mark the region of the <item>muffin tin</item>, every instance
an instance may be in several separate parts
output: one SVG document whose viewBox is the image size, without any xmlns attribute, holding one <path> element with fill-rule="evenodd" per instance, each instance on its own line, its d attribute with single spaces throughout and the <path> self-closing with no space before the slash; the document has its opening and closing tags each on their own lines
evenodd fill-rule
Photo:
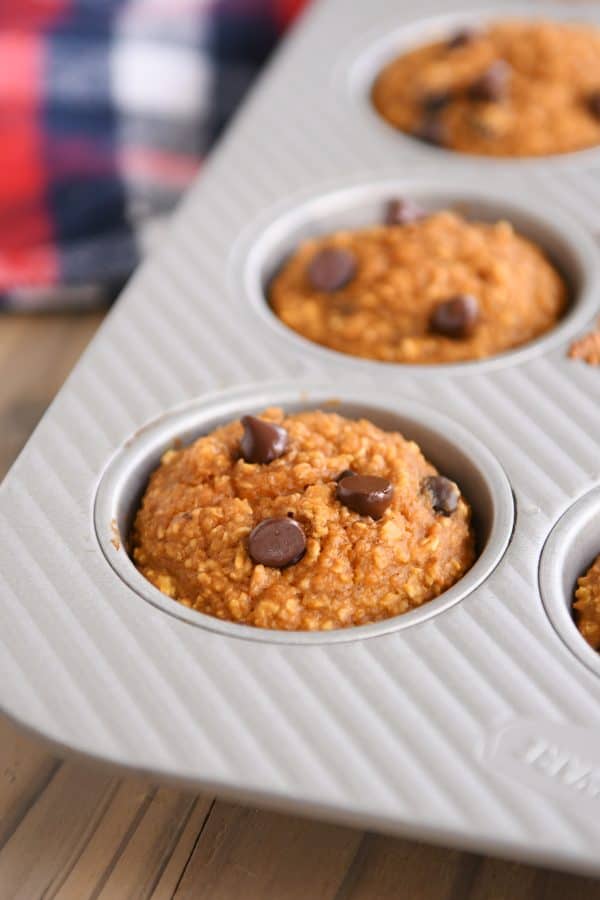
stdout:
<svg viewBox="0 0 600 900">
<path fill-rule="evenodd" d="M 600 685 L 598 659 L 582 641 L 568 613 L 569 595 L 578 574 L 600 548 L 600 479 L 597 371 L 566 357 L 569 341 L 591 325 L 600 310 L 597 151 L 546 160 L 486 162 L 425 147 L 367 116 L 357 100 L 357 73 L 366 71 L 364 54 L 387 33 L 420 41 L 427 30 L 521 12 L 600 22 L 600 11 L 591 4 L 480 7 L 465 1 L 460 17 L 443 17 L 443 0 L 403 6 L 383 0 L 363 4 L 324 0 L 316 4 L 276 58 L 178 212 L 163 247 L 140 269 L 13 467 L 0 492 L 0 705 L 8 716 L 59 750 L 197 789 L 328 819 L 587 872 L 599 872 L 597 800 L 600 784 Z M 475 508 L 482 553 L 473 570 L 453 588 L 421 610 L 372 626 L 317 635 L 262 632 L 210 619 L 164 598 L 137 574 L 123 546 L 131 513 L 151 466 L 174 440 L 190 440 L 215 424 L 277 402 L 291 410 L 326 405 L 407 431 L 445 473 L 457 478 Z M 569 280 L 573 296 L 570 311 L 554 332 L 525 347 L 487 361 L 449 366 L 404 366 L 357 360 L 311 345 L 276 321 L 264 301 L 265 282 L 299 236 L 379 219 L 383 201 L 400 193 L 435 208 L 449 203 L 484 219 L 508 215 L 521 230 L 542 244 Z"/>
</svg>

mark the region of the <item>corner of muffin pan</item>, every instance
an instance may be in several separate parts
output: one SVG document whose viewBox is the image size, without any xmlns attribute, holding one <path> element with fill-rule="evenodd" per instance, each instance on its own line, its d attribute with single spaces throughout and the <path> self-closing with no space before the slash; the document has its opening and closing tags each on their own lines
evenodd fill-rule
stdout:
<svg viewBox="0 0 600 900">
<path fill-rule="evenodd" d="M 333 75 L 334 89 L 348 108 L 348 112 L 361 126 L 374 132 L 375 138 L 389 143 L 392 148 L 402 144 L 409 151 L 418 151 L 423 161 L 442 162 L 446 165 L 481 166 L 486 173 L 491 165 L 496 169 L 525 171 L 538 168 L 571 168 L 600 162 L 600 147 L 592 147 L 567 153 L 513 158 L 461 153 L 448 148 L 429 145 L 394 127 L 379 114 L 372 103 L 371 94 L 375 80 L 380 71 L 396 57 L 427 43 L 444 39 L 463 28 L 484 26 L 501 19 L 550 20 L 566 22 L 578 22 L 600 25 L 600 14 L 593 4 L 541 3 L 534 6 L 522 4 L 487 4 L 480 7 L 436 14 L 422 18 L 412 17 L 411 21 L 398 24 L 398 16 L 376 27 L 358 43 L 348 49 L 337 63 Z"/>
<path fill-rule="evenodd" d="M 248 230 L 232 254 L 231 263 L 232 289 L 264 331 L 280 344 L 285 342 L 298 353 L 347 370 L 374 375 L 389 374 L 392 370 L 413 375 L 470 375 L 528 361 L 571 339 L 595 317 L 600 289 L 600 269 L 597 248 L 591 235 L 571 216 L 523 188 L 494 188 L 466 173 L 454 172 L 444 176 L 391 177 L 348 183 L 319 192 L 315 191 L 266 214 Z M 411 198 L 430 212 L 452 207 L 470 219 L 491 222 L 506 218 L 521 233 L 539 245 L 566 280 L 570 294 L 570 306 L 560 322 L 548 333 L 520 347 L 486 359 L 433 365 L 384 362 L 352 356 L 320 345 L 300 335 L 279 320 L 269 304 L 268 290 L 271 280 L 299 243 L 308 238 L 331 233 L 338 230 L 366 227 L 383 221 L 386 202 L 398 196 Z"/>
<path fill-rule="evenodd" d="M 96 536 L 106 560 L 131 591 L 133 603 L 143 599 L 157 608 L 190 624 L 225 636 L 272 643 L 308 645 L 359 640 L 409 628 L 440 614 L 472 593 L 492 572 L 502 559 L 511 539 L 515 520 L 514 497 L 508 478 L 494 455 L 469 431 L 431 408 L 382 391 L 375 400 L 372 393 L 364 389 L 338 391 L 327 386 L 303 386 L 296 383 L 279 383 L 223 391 L 179 407 L 144 426 L 122 445 L 108 463 L 97 488 L 93 513 Z M 185 446 L 204 434 L 247 413 L 258 413 L 272 405 L 281 405 L 289 414 L 308 409 L 330 410 L 350 418 L 367 418 L 386 430 L 397 430 L 420 445 L 425 455 L 444 474 L 456 481 L 473 508 L 473 521 L 478 543 L 478 557 L 472 568 L 451 588 L 435 599 L 408 613 L 376 623 L 329 631 L 293 632 L 263 629 L 221 620 L 188 608 L 163 594 L 146 580 L 136 568 L 128 555 L 127 541 L 134 515 L 150 475 L 167 449 L 174 446 Z"/>
<path fill-rule="evenodd" d="M 578 578 L 583 575 L 600 553 L 600 485 L 594 487 L 576 500 L 562 515 L 551 530 L 541 554 L 539 570 L 539 585 L 544 608 L 556 632 L 573 654 L 589 669 L 600 676 L 600 655 L 585 640 L 576 626 L 572 611 L 572 604 Z"/>
</svg>

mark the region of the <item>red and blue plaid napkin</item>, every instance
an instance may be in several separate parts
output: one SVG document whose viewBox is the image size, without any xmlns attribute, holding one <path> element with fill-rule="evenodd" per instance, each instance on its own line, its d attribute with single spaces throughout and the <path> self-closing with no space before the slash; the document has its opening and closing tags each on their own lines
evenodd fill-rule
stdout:
<svg viewBox="0 0 600 900">
<path fill-rule="evenodd" d="M 306 0 L 0 0 L 0 159 L 0 308 L 25 310 L 95 306 L 111 299 L 139 260 L 152 224 L 169 212 L 197 172 L 204 157 L 267 55 Z"/>
</svg>

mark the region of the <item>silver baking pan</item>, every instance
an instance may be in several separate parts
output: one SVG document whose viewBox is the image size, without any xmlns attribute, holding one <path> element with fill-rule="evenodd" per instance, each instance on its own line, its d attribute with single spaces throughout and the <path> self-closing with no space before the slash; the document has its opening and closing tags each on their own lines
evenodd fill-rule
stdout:
<svg viewBox="0 0 600 900">
<path fill-rule="evenodd" d="M 534 161 L 488 161 L 429 148 L 391 130 L 368 107 L 368 88 L 374 72 L 395 51 L 466 23 L 522 13 L 600 22 L 600 8 L 593 4 L 463 5 L 460 14 L 447 15 L 444 2 L 319 0 L 275 59 L 181 207 L 163 245 L 134 278 L 2 485 L 0 496 L 0 707 L 10 718 L 59 750 L 160 780 L 327 819 L 584 872 L 599 873 L 600 663 L 576 631 L 568 610 L 576 578 L 600 550 L 599 372 L 567 357 L 568 343 L 592 325 L 600 309 L 600 262 L 595 235 L 600 232 L 600 156 L 597 150 Z M 350 416 L 365 415 L 418 441 L 432 461 L 460 483 L 473 506 L 481 551 L 476 565 L 456 586 L 422 609 L 376 625 L 320 634 L 266 632 L 217 621 L 173 603 L 144 581 L 126 556 L 127 529 L 145 480 L 164 448 L 190 440 L 222 422 L 275 403 L 290 409 L 331 406 Z M 310 344 L 275 320 L 264 298 L 269 277 L 301 236 L 380 220 L 385 200 L 399 194 L 413 197 L 431 209 L 453 206 L 478 219 L 508 218 L 543 247 L 569 281 L 573 301 L 566 316 L 550 334 L 525 347 L 489 360 L 451 366 L 412 367 L 361 361 Z"/>
</svg>

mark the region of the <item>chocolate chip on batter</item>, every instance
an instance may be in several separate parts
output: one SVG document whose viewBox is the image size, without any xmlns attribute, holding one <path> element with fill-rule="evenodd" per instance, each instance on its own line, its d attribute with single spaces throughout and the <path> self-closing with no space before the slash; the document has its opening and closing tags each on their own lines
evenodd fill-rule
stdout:
<svg viewBox="0 0 600 900">
<path fill-rule="evenodd" d="M 477 298 L 468 294 L 462 294 L 451 298 L 438 304 L 431 315 L 430 322 L 431 330 L 446 337 L 458 339 L 469 337 L 475 329 L 479 316 L 479 304 Z"/>
<path fill-rule="evenodd" d="M 334 479 L 337 482 L 339 482 L 345 478 L 355 477 L 358 474 L 353 470 L 349 469 L 345 469 L 337 475 Z"/>
<path fill-rule="evenodd" d="M 596 91 L 587 96 L 587 104 L 589 112 L 594 116 L 600 120 L 600 91 Z"/>
<path fill-rule="evenodd" d="M 462 47 L 471 43 L 479 37 L 481 33 L 480 30 L 474 27 L 464 27 L 458 31 L 448 40 L 447 45 L 448 49 L 456 49 Z"/>
<path fill-rule="evenodd" d="M 446 141 L 446 129 L 441 119 L 435 116 L 427 116 L 413 132 L 414 137 L 426 143 L 436 146 L 443 146 Z"/>
<path fill-rule="evenodd" d="M 336 498 L 345 506 L 363 516 L 370 516 L 374 519 L 380 519 L 392 501 L 394 490 L 392 483 L 384 478 L 377 476 L 352 475 L 341 479 L 336 490 Z"/>
<path fill-rule="evenodd" d="M 469 87 L 469 95 L 471 99 L 490 102 L 496 102 L 505 98 L 508 92 L 510 76 L 512 71 L 510 65 L 503 60 L 497 60 L 489 66 L 489 68 Z"/>
<path fill-rule="evenodd" d="M 254 563 L 275 568 L 284 568 L 300 561 L 306 551 L 306 537 L 300 524 L 295 520 L 288 517 L 275 517 L 263 520 L 251 531 L 248 541 L 248 552 Z"/>
<path fill-rule="evenodd" d="M 240 443 L 241 454 L 244 460 L 249 463 L 266 464 L 281 456 L 287 448 L 289 437 L 287 431 L 282 427 L 274 423 L 263 420 L 246 414 L 241 420 L 244 430 Z"/>
<path fill-rule="evenodd" d="M 438 112 L 444 107 L 449 104 L 452 99 L 452 93 L 448 90 L 438 90 L 440 91 L 431 92 L 424 95 L 421 102 L 423 108 L 427 114 L 434 114 Z"/>
<path fill-rule="evenodd" d="M 308 275 L 313 288 L 320 291 L 329 292 L 334 292 L 345 286 L 354 276 L 356 272 L 356 259 L 349 249 L 332 247 L 323 249 L 316 254 L 311 261 L 308 268 Z"/>
<path fill-rule="evenodd" d="M 429 476 L 424 479 L 423 486 L 430 495 L 434 511 L 447 516 L 453 513 L 457 508 L 459 499 L 461 495 L 458 487 L 454 482 L 443 476 L 438 475 L 436 476 Z"/>
<path fill-rule="evenodd" d="M 413 223 L 427 216 L 426 211 L 410 198 L 397 198 L 389 201 L 386 210 L 385 223 L 388 225 L 404 225 Z"/>
</svg>

